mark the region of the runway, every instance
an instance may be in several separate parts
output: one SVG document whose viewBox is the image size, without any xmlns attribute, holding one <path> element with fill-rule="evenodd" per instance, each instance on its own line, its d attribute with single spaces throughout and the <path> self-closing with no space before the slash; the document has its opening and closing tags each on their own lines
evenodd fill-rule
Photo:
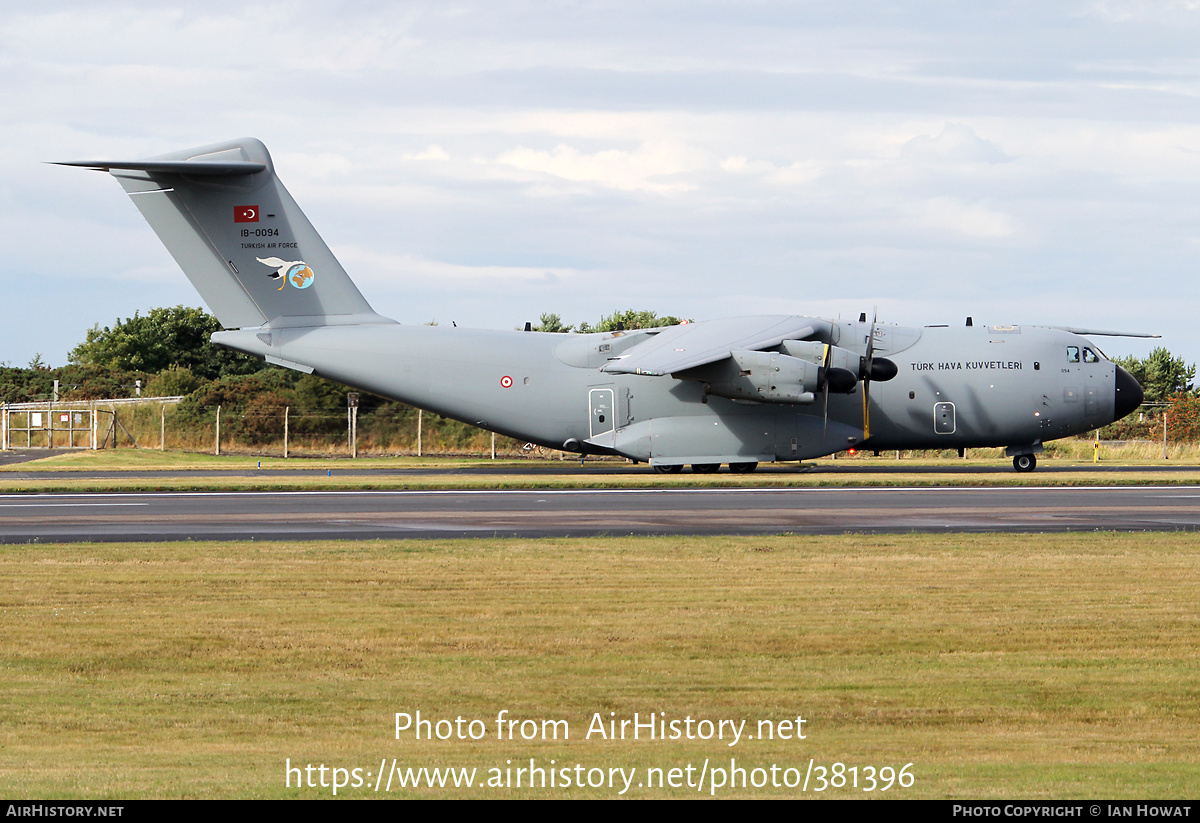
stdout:
<svg viewBox="0 0 1200 823">
<path fill-rule="evenodd" d="M 541 537 L 619 535 L 724 535 L 919 532 L 1016 532 L 1200 530 L 1200 486 L 1117 487 L 699 489 L 233 492 L 0 495 L 0 542 L 231 540 L 286 540 L 481 537 Z"/>
</svg>

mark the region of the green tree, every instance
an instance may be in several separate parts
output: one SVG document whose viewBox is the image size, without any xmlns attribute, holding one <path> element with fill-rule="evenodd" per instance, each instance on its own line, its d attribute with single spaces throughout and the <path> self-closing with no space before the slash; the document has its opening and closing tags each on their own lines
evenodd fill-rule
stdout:
<svg viewBox="0 0 1200 823">
<path fill-rule="evenodd" d="M 99 366 L 125 371 L 156 373 L 172 367 L 188 368 L 199 379 L 210 380 L 225 376 L 253 373 L 263 367 L 258 360 L 247 355 L 216 346 L 209 342 L 210 335 L 222 328 L 216 318 L 199 309 L 177 306 L 172 308 L 154 308 L 145 315 L 136 314 L 130 318 L 117 321 L 114 326 L 101 329 L 98 324 L 88 331 L 86 340 L 71 351 L 68 357 L 72 363 Z"/>
<path fill-rule="evenodd" d="M 30 369 L 3 365 L 0 369 L 0 402 L 10 403 L 49 399 L 52 394 L 54 376 L 50 370 L 42 368 Z"/>
<path fill-rule="evenodd" d="M 171 366 L 148 380 L 144 390 L 145 396 L 153 396 L 164 397 L 188 395 L 200 388 L 204 382 L 185 366 Z"/>
<path fill-rule="evenodd" d="M 1196 372 L 1196 365 L 1187 366 L 1181 357 L 1174 357 L 1165 347 L 1157 347 L 1147 358 L 1141 359 L 1131 356 L 1123 358 L 1116 358 L 1114 362 L 1127 370 L 1142 386 L 1146 402 L 1164 402 L 1177 395 L 1195 393 L 1193 383 Z"/>
<path fill-rule="evenodd" d="M 560 315 L 556 313 L 541 313 L 539 324 L 533 327 L 533 331 L 551 333 L 570 333 L 574 328 L 563 323 Z"/>
<path fill-rule="evenodd" d="M 53 376 L 60 380 L 59 395 L 62 400 L 87 400 L 107 398 L 132 397 L 136 392 L 136 381 L 141 378 L 144 388 L 147 382 L 147 374 L 135 372 L 125 372 L 103 366 L 88 364 L 74 364 L 53 370 Z M 149 394 L 143 387 L 143 394 Z"/>
<path fill-rule="evenodd" d="M 628 309 L 623 311 L 617 311 L 600 319 L 596 326 L 589 326 L 585 321 L 577 330 L 582 333 L 640 329 L 677 325 L 684 320 L 674 316 L 659 316 L 653 311 Z"/>
</svg>

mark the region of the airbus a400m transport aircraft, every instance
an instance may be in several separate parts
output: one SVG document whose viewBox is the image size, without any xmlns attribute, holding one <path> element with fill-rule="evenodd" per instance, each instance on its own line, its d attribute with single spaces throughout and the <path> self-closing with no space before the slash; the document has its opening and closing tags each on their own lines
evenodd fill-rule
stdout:
<svg viewBox="0 0 1200 823">
<path fill-rule="evenodd" d="M 213 342 L 526 441 L 581 454 L 617 454 L 673 473 L 690 464 L 696 472 L 753 470 L 761 461 L 800 461 L 852 448 L 882 450 L 1005 446 L 1018 471 L 1031 471 L 1045 441 L 1094 430 L 1135 410 L 1144 398 L 1140 385 L 1081 334 L 1118 334 L 1114 332 L 1008 325 L 916 328 L 870 323 L 775 315 L 704 321 L 664 328 L 569 335 L 402 325 L 375 313 L 276 176 L 271 158 L 261 141 L 242 139 L 137 161 L 66 163 L 109 172 L 121 184 L 223 326 Z"/>
</svg>

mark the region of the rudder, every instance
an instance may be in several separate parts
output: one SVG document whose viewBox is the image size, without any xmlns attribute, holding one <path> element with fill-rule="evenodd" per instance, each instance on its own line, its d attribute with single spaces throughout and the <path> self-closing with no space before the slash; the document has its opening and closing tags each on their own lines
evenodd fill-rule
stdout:
<svg viewBox="0 0 1200 823">
<path fill-rule="evenodd" d="M 222 325 L 227 328 L 341 325 L 392 322 L 375 313 L 275 174 L 267 148 L 257 139 L 246 138 L 136 161 L 63 163 L 107 171 L 118 180 Z"/>
</svg>

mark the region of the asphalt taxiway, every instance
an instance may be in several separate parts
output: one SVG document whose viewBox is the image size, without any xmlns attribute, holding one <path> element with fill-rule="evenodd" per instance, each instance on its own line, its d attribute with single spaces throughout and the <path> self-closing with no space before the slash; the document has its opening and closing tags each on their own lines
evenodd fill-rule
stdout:
<svg viewBox="0 0 1200 823">
<path fill-rule="evenodd" d="M 458 537 L 539 537 L 617 535 L 818 534 L 857 532 L 1019 532 L 1200 530 L 1200 486 L 1072 487 L 1024 487 L 712 489 L 443 490 L 0 494 L 0 542 L 361 539 Z"/>
</svg>

